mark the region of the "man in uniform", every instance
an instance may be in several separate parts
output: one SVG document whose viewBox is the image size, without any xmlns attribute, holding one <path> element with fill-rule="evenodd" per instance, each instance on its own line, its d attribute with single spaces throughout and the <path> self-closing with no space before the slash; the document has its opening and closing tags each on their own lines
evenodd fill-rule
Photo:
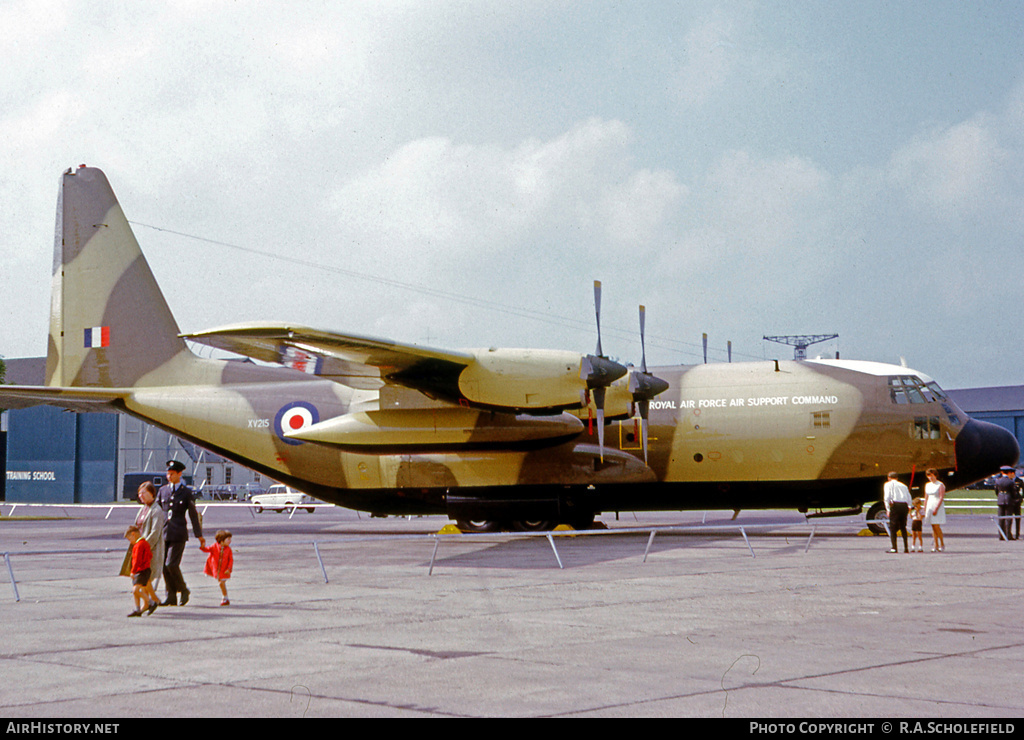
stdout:
<svg viewBox="0 0 1024 740">
<path fill-rule="evenodd" d="M 1008 466 L 1002 466 L 1002 476 L 996 480 L 994 487 L 997 495 L 998 513 L 999 518 L 998 525 L 1001 532 L 1001 539 L 1009 540 L 1013 539 L 1011 535 L 1012 518 L 1015 500 L 1018 494 L 1017 482 L 1015 478 L 1015 468 Z"/>
<path fill-rule="evenodd" d="M 1015 478 L 1015 484 L 1014 495 L 1011 501 L 1012 512 L 1015 529 L 1013 539 L 1018 541 L 1020 534 L 1020 530 L 1022 507 L 1022 502 L 1024 502 L 1024 482 L 1019 478 Z"/>
<path fill-rule="evenodd" d="M 167 594 L 164 606 L 178 605 L 178 594 L 182 595 L 179 603 L 183 606 L 188 602 L 190 594 L 180 569 L 180 562 L 189 536 L 186 521 L 186 511 L 191 520 L 193 532 L 204 548 L 205 546 L 200 517 L 196 508 L 193 491 L 181 480 L 185 465 L 175 459 L 167 462 L 167 484 L 160 488 L 157 497 L 157 503 L 167 514 L 164 530 L 164 538 L 166 551 L 163 573 Z"/>
</svg>

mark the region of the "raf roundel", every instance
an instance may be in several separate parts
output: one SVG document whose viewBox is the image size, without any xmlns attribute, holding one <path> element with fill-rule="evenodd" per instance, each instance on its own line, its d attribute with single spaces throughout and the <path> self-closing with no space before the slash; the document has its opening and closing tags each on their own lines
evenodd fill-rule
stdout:
<svg viewBox="0 0 1024 740">
<path fill-rule="evenodd" d="M 286 433 L 298 431 L 317 423 L 320 419 L 317 410 L 312 404 L 304 402 L 293 402 L 281 408 L 275 418 L 275 431 L 278 437 L 288 444 L 295 445 L 302 444 L 302 441 L 285 437 Z"/>
</svg>

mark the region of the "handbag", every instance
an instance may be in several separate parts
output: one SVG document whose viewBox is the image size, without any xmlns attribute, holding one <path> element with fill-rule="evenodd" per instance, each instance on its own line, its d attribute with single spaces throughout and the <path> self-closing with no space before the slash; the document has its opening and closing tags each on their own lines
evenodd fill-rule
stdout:
<svg viewBox="0 0 1024 740">
<path fill-rule="evenodd" d="M 119 573 L 120 576 L 126 576 L 130 577 L 132 575 L 131 568 L 133 548 L 133 544 L 129 544 L 123 561 Z"/>
</svg>

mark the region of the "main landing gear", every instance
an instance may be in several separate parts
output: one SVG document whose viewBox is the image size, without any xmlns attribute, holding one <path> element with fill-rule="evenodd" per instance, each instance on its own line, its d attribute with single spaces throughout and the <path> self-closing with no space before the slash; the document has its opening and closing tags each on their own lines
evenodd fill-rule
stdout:
<svg viewBox="0 0 1024 740">
<path fill-rule="evenodd" d="M 584 530 L 594 528 L 596 514 L 592 513 L 588 515 L 581 515 L 568 521 L 560 521 L 539 519 L 534 520 L 497 521 L 493 520 L 456 520 L 456 526 L 464 533 L 489 533 L 505 531 L 522 532 L 537 532 L 550 531 L 560 524 L 566 524 L 577 530 Z"/>
</svg>

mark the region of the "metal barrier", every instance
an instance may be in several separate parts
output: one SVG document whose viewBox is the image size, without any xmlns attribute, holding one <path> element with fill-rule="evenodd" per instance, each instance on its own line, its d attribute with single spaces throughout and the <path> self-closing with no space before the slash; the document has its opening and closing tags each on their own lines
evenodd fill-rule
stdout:
<svg viewBox="0 0 1024 740">
<path fill-rule="evenodd" d="M 741 535 L 752 558 L 756 556 L 748 534 L 751 530 L 774 530 L 810 526 L 810 533 L 803 553 L 808 551 L 817 530 L 826 525 L 799 522 L 732 525 L 681 525 L 658 527 L 621 528 L 610 530 L 557 530 L 552 532 L 474 533 L 407 535 L 364 535 L 307 541 L 303 540 L 260 542 L 259 547 L 287 546 L 291 547 L 312 546 L 325 584 L 330 582 L 320 549 L 321 545 L 376 541 L 394 541 L 399 536 L 403 541 L 420 540 L 434 543 L 426 575 L 433 575 L 438 550 L 442 543 L 497 542 L 543 538 L 547 540 L 559 569 L 565 568 L 556 543 L 557 538 L 595 537 L 648 535 L 641 563 L 646 563 L 657 534 L 722 534 L 737 533 Z M 3 553 L 16 603 L 20 598 L 12 562 L 13 557 L 52 555 L 70 555 L 124 553 L 124 547 L 100 549 L 9 551 Z M 849 528 L 848 524 L 835 523 L 835 527 Z"/>
<path fill-rule="evenodd" d="M 427 574 L 432 575 L 440 545 L 444 542 L 506 542 L 515 540 L 545 538 L 549 544 L 558 567 L 565 569 L 555 541 L 558 538 L 625 536 L 648 535 L 641 563 L 646 563 L 656 536 L 660 534 L 693 534 L 738 533 L 743 539 L 752 558 L 757 558 L 747 533 L 759 530 L 774 530 L 811 527 L 803 553 L 808 552 L 817 531 L 821 528 L 850 528 L 849 522 L 829 524 L 815 521 L 810 522 L 708 525 L 704 524 L 651 527 L 621 528 L 606 530 L 556 530 L 552 532 L 476 533 L 405 535 L 366 535 L 306 541 L 261 542 L 259 546 L 312 546 L 325 584 L 330 583 L 319 545 L 374 541 L 417 540 L 433 541 L 433 547 Z M 114 552 L 123 553 L 125 548 L 105 548 L 76 550 L 40 550 L 3 553 L 16 603 L 20 598 L 11 559 L 15 556 L 104 554 Z M 1000 520 L 1017 518 L 1012 516 L 991 516 L 1001 539 L 1006 539 Z M 876 524 L 882 524 L 889 535 L 888 520 L 878 520 Z M 213 506 L 249 506 L 249 504 L 230 504 L 218 503 Z M 120 505 L 111 507 L 135 511 L 135 507 Z M 107 505 L 78 505 L 102 508 Z M 21 504 L 33 506 L 44 506 L 41 504 Z M 104 520 L 111 515 L 109 510 Z"/>
<path fill-rule="evenodd" d="M 944 506 L 948 509 L 960 509 L 975 510 L 990 509 L 994 510 L 998 508 L 995 499 L 952 498 L 947 496 L 944 500 Z"/>
<path fill-rule="evenodd" d="M 1001 540 L 1007 541 L 1006 535 L 1001 525 L 1002 520 L 1017 520 L 1022 517 L 1016 515 L 1000 516 L 996 515 L 988 517 L 994 524 Z M 891 536 L 891 532 L 888 520 L 877 520 L 872 523 L 883 525 L 886 531 L 886 536 Z M 908 519 L 908 525 L 911 523 Z M 972 507 L 963 507 L 966 508 L 974 508 Z"/>
</svg>

